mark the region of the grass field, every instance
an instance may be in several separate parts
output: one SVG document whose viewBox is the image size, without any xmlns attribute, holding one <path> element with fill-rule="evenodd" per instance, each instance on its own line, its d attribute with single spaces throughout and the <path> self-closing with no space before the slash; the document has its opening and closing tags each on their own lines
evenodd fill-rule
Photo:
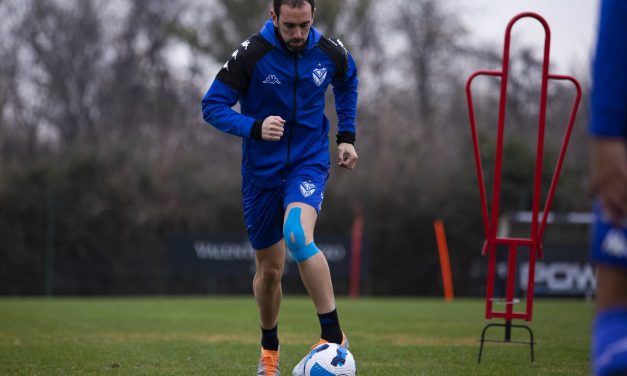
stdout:
<svg viewBox="0 0 627 376">
<path fill-rule="evenodd" d="M 253 297 L 195 297 L 191 298 L 0 298 L 0 374 L 4 376 L 25 375 L 255 375 L 259 349 L 259 329 Z M 528 345 L 486 343 L 481 364 L 477 364 L 478 340 L 484 324 L 483 299 L 460 299 L 450 303 L 434 299 L 366 299 L 356 300 L 338 299 L 338 309 L 361 375 L 589 375 L 588 343 L 594 305 L 583 301 L 536 299 L 532 325 L 536 338 L 536 360 L 531 364 Z M 306 298 L 285 296 L 279 328 L 280 332 L 283 375 L 291 375 L 291 368 L 317 339 L 319 329 L 311 304 Z M 489 337 L 502 340 L 503 329 L 494 328 Z M 513 340 L 525 339 L 526 332 L 513 330 Z"/>
</svg>

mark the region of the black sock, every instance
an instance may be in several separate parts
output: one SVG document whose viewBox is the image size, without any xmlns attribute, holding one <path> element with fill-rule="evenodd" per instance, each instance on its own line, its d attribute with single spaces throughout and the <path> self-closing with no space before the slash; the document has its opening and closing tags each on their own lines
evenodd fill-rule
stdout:
<svg viewBox="0 0 627 376">
<path fill-rule="evenodd" d="M 340 326 L 338 316 L 335 308 L 334 310 L 328 313 L 322 314 L 318 314 L 319 319 L 321 328 L 321 338 L 329 342 L 334 343 L 341 344 L 343 336 Z"/>
<path fill-rule="evenodd" d="M 278 331 L 278 323 L 274 328 L 267 330 L 262 327 L 262 335 L 261 344 L 263 348 L 267 350 L 278 351 L 279 346 Z"/>
</svg>

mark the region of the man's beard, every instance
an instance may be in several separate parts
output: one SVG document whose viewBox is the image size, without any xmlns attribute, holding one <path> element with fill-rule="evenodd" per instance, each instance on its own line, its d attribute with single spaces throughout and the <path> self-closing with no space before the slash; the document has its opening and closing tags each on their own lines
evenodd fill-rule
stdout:
<svg viewBox="0 0 627 376">
<path fill-rule="evenodd" d="M 276 26 L 275 27 L 275 34 L 277 37 L 282 43 L 288 51 L 292 52 L 297 53 L 301 52 L 305 50 L 307 45 L 307 39 L 290 39 L 287 41 L 284 40 L 280 32 Z M 290 42 L 294 42 L 295 41 L 302 41 L 303 43 L 299 46 L 294 46 L 290 45 Z"/>
<path fill-rule="evenodd" d="M 303 39 L 290 39 L 289 41 L 285 42 L 285 44 L 290 51 L 293 52 L 299 52 L 305 49 L 306 45 L 306 41 Z M 298 45 L 296 45 L 290 44 L 294 42 L 302 42 Z"/>
</svg>

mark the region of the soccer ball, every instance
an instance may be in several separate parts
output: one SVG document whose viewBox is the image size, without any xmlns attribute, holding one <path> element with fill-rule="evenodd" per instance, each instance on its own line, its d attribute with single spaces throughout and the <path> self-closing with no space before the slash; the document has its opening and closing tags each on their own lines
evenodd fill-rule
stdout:
<svg viewBox="0 0 627 376">
<path fill-rule="evenodd" d="M 311 350 L 305 364 L 305 376 L 355 376 L 357 372 L 356 365 L 353 355 L 345 348 L 333 343 L 325 343 L 318 346 Z"/>
</svg>

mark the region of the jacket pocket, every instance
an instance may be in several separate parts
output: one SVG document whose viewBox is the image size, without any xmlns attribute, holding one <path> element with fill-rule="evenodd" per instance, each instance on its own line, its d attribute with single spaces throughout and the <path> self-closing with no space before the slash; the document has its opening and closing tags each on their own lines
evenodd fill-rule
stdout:
<svg viewBox="0 0 627 376">
<path fill-rule="evenodd" d="M 249 165 L 253 168 L 259 170 L 269 170 L 281 163 L 284 163 L 286 151 L 285 144 L 282 140 L 276 141 L 251 140 L 248 146 L 249 152 Z"/>
</svg>

